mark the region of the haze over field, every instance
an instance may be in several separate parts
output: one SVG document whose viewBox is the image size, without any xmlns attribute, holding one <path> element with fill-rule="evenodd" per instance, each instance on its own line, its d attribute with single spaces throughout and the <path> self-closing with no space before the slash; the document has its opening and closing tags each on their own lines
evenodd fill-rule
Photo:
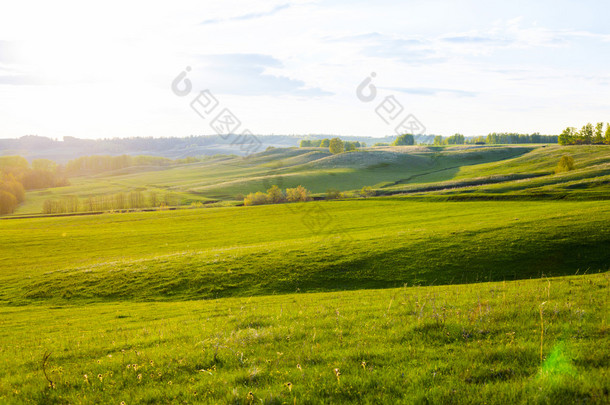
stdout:
<svg viewBox="0 0 610 405">
<path fill-rule="evenodd" d="M 215 2 L 187 1 L 174 5 L 143 1 L 110 1 L 94 5 L 75 1 L 23 1 L 4 4 L 0 18 L 0 139 L 32 134 L 60 139 L 64 136 L 91 138 L 143 136 L 183 136 L 215 133 L 190 108 L 187 101 L 169 92 L 170 82 L 188 66 L 195 91 L 208 89 L 255 134 L 322 134 L 381 136 L 395 133 L 373 112 L 376 103 L 363 103 L 355 97 L 356 86 L 373 72 L 381 96 L 393 95 L 434 134 L 486 135 L 489 131 L 555 134 L 576 122 L 592 122 L 610 110 L 610 79 L 607 68 L 610 64 L 609 5 L 603 1 L 548 0 L 499 2 L 475 1 L 350 1 L 230 1 Z"/>
</svg>

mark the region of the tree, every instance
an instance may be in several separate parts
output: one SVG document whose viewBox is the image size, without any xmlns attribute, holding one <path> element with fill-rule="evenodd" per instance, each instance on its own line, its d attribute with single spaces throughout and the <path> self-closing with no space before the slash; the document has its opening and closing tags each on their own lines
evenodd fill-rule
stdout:
<svg viewBox="0 0 610 405">
<path fill-rule="evenodd" d="M 14 195 L 4 190 L 0 190 L 0 215 L 12 213 L 18 204 L 17 200 Z"/>
<path fill-rule="evenodd" d="M 451 145 L 454 144 L 464 144 L 465 140 L 465 139 L 464 135 L 457 133 L 447 138 L 446 142 Z"/>
<path fill-rule="evenodd" d="M 286 197 L 287 201 L 292 202 L 299 202 L 299 201 L 303 202 L 311 200 L 310 194 L 308 190 L 300 185 L 295 188 L 290 188 L 286 189 Z"/>
<path fill-rule="evenodd" d="M 129 204 L 130 208 L 141 208 L 143 205 L 143 199 L 142 192 L 140 191 L 131 191 L 128 196 Z M 97 210 L 104 209 L 104 201 L 99 201 L 96 208 Z"/>
<path fill-rule="evenodd" d="M 555 171 L 556 173 L 565 172 L 569 171 L 574 170 L 574 159 L 569 155 L 563 155 L 560 160 Z"/>
<path fill-rule="evenodd" d="M 311 145 L 311 144 L 310 140 L 306 140 L 304 139 L 300 141 L 299 146 L 300 147 L 310 147 Z"/>
<path fill-rule="evenodd" d="M 326 138 L 322 140 L 320 144 L 320 147 L 324 147 L 326 148 L 330 146 L 330 140 Z"/>
<path fill-rule="evenodd" d="M 404 134 L 399 136 L 398 136 L 394 142 L 393 141 L 392 146 L 413 145 L 415 144 L 414 136 L 411 134 Z"/>
<path fill-rule="evenodd" d="M 340 196 L 340 191 L 336 189 L 328 189 L 326 192 L 326 199 L 329 200 L 338 199 Z"/>
<path fill-rule="evenodd" d="M 606 144 L 610 144 L 610 123 L 608 123 L 604 138 L 604 143 Z"/>
<path fill-rule="evenodd" d="M 583 144 L 592 144 L 594 131 L 593 126 L 590 122 L 584 126 L 582 128 L 580 132 L 579 138 Z"/>
<path fill-rule="evenodd" d="M 344 148 L 346 152 L 353 151 L 357 149 L 357 146 L 355 142 L 347 141 L 344 144 Z"/>
<path fill-rule="evenodd" d="M 277 185 L 273 185 L 272 187 L 267 190 L 267 199 L 268 203 L 275 204 L 283 202 L 285 199 L 285 197 L 282 191 Z"/>
<path fill-rule="evenodd" d="M 344 142 L 339 138 L 332 138 L 329 143 L 329 151 L 334 154 L 342 153 L 344 150 Z"/>
<path fill-rule="evenodd" d="M 437 146 L 443 145 L 443 139 L 444 139 L 442 135 L 438 135 L 434 137 L 433 143 L 436 147 Z"/>
<path fill-rule="evenodd" d="M 8 174 L 0 183 L 0 189 L 9 193 L 14 196 L 18 204 L 25 201 L 25 190 L 22 184 L 16 180 L 12 174 Z"/>
<path fill-rule="evenodd" d="M 244 199 L 244 205 L 248 206 L 266 204 L 268 201 L 267 196 L 265 193 L 259 192 L 255 192 L 257 193 L 251 193 L 247 195 Z"/>
<path fill-rule="evenodd" d="M 57 163 L 51 160 L 47 159 L 36 159 L 32 161 L 32 169 L 37 170 L 41 170 L 45 171 L 54 172 L 57 170 Z"/>
<path fill-rule="evenodd" d="M 114 197 L 114 209 L 116 209 L 121 210 L 126 208 L 126 201 L 127 201 L 126 197 L 124 193 L 116 193 Z"/>
<path fill-rule="evenodd" d="M 150 206 L 154 208 L 155 207 L 157 207 L 159 202 L 158 200 L 158 196 L 156 191 L 151 191 L 149 194 L 149 196 Z"/>
<path fill-rule="evenodd" d="M 600 122 L 596 124 L 595 129 L 594 143 L 597 144 L 603 144 L 604 141 L 603 136 L 603 122 Z"/>
<path fill-rule="evenodd" d="M 561 145 L 570 145 L 575 143 L 576 141 L 577 136 L 578 136 L 576 128 L 572 127 L 568 127 L 563 131 L 561 135 L 559 135 L 558 142 Z"/>
</svg>

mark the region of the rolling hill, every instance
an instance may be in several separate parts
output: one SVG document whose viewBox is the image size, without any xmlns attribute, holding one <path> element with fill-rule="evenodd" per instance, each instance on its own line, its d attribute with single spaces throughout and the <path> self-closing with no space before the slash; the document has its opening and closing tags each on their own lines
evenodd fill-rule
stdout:
<svg viewBox="0 0 610 405">
<path fill-rule="evenodd" d="M 468 199 L 525 198 L 556 198 L 601 199 L 607 195 L 610 170 L 610 146 L 601 145 L 564 147 L 544 145 L 519 146 L 379 147 L 334 155 L 321 148 L 277 148 L 245 157 L 216 157 L 201 162 L 163 167 L 133 167 L 112 172 L 70 178 L 71 186 L 28 192 L 26 203 L 16 211 L 16 215 L 41 213 L 43 200 L 75 195 L 82 199 L 92 196 L 141 190 L 175 194 L 180 205 L 188 205 L 195 201 L 239 203 L 245 194 L 266 190 L 274 184 L 284 188 L 302 185 L 318 196 L 324 197 L 327 190 L 356 191 L 365 186 L 373 187 L 379 195 L 413 194 L 419 197 L 426 196 Z M 572 155 L 576 162 L 575 171 L 555 175 L 554 170 L 561 156 L 566 153 Z"/>
</svg>

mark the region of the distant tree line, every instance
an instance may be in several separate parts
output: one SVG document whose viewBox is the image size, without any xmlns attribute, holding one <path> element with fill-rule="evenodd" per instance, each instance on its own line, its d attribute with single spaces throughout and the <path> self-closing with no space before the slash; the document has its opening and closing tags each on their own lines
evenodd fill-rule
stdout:
<svg viewBox="0 0 610 405">
<path fill-rule="evenodd" d="M 334 154 L 345 152 L 353 151 L 357 149 L 362 147 L 366 147 L 366 143 L 358 141 L 344 141 L 339 138 L 325 139 L 327 138 L 319 140 L 309 140 L 305 139 L 300 141 L 299 147 L 316 147 L 329 148 L 329 151 Z"/>
<path fill-rule="evenodd" d="M 67 173 L 71 175 L 86 174 L 94 174 L 136 166 L 167 166 L 173 164 L 173 160 L 167 158 L 154 156 L 147 156 L 143 155 L 137 156 L 123 155 L 117 156 L 97 155 L 85 156 L 69 161 L 66 166 Z"/>
<path fill-rule="evenodd" d="M 538 133 L 529 134 L 507 133 L 489 133 L 486 138 L 486 143 L 491 144 L 536 144 L 543 143 L 550 144 L 558 142 L 558 136 L 554 135 L 542 135 Z"/>
<path fill-rule="evenodd" d="M 79 157 L 68 162 L 66 166 L 66 172 L 70 175 L 97 174 L 110 171 L 139 166 L 148 166 L 159 167 L 180 164 L 187 164 L 200 162 L 211 159 L 221 157 L 230 157 L 236 155 L 230 155 L 216 154 L 216 155 L 197 157 L 189 157 L 173 160 L 168 158 L 155 156 L 139 155 L 134 156 L 128 155 L 111 156 L 109 155 L 96 155 Z"/>
<path fill-rule="evenodd" d="M 467 142 L 467 138 L 464 135 L 457 133 L 453 135 L 448 137 L 444 137 L 440 135 L 435 136 L 433 142 L 433 144 L 437 146 L 440 145 L 451 145 L 464 144 Z"/>
<path fill-rule="evenodd" d="M 509 133 L 491 133 L 486 136 L 468 137 L 458 133 L 448 137 L 444 137 L 440 135 L 435 136 L 433 142 L 434 146 L 447 145 L 474 144 L 537 144 L 558 143 L 558 136 L 554 135 L 542 135 L 538 133 L 529 134 Z"/>
<path fill-rule="evenodd" d="M 589 145 L 594 144 L 598 145 L 603 144 L 610 144 L 610 124 L 606 124 L 606 128 L 604 132 L 604 122 L 600 122 L 595 125 L 589 123 L 583 126 L 580 131 L 573 127 L 566 128 L 559 137 L 558 141 L 560 145 Z"/>
<path fill-rule="evenodd" d="M 43 206 L 42 213 L 47 214 L 86 212 L 103 211 L 110 211 L 131 209 L 152 208 L 164 208 L 180 205 L 180 199 L 178 195 L 174 193 L 165 193 L 161 195 L 155 191 L 145 192 L 138 190 L 125 193 L 119 193 L 108 195 L 103 195 L 91 196 L 80 199 L 76 196 L 71 195 L 62 197 L 57 199 L 48 199 L 43 202 Z"/>
<path fill-rule="evenodd" d="M 33 161 L 31 165 L 26 159 L 20 156 L 0 156 L 0 215 L 12 213 L 18 205 L 25 201 L 25 191 L 35 189 L 63 186 L 68 184 L 63 168 L 54 162 L 47 159 L 37 159 Z"/>
</svg>

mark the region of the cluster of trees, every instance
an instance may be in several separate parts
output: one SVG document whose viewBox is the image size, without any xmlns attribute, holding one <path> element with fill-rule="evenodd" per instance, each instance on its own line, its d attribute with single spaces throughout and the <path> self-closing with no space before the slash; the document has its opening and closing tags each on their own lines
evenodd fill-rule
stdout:
<svg viewBox="0 0 610 405">
<path fill-rule="evenodd" d="M 560 145 L 577 145 L 600 144 L 610 144 L 610 124 L 606 124 L 606 128 L 604 132 L 604 122 L 600 122 L 595 125 L 589 123 L 583 126 L 580 131 L 573 127 L 566 128 L 559 137 L 558 141 Z"/>
<path fill-rule="evenodd" d="M 121 169 L 136 166 L 167 166 L 175 163 L 170 159 L 162 157 L 141 155 L 137 156 L 123 155 L 117 156 L 97 155 L 85 156 L 69 161 L 66 166 L 66 172 L 72 175 L 85 174 L 92 174 Z"/>
<path fill-rule="evenodd" d="M 20 156 L 2 156 L 0 159 L 0 215 L 12 213 L 19 204 L 25 201 L 25 191 L 28 190 L 68 185 L 68 183 L 63 172 L 63 168 L 52 161 L 47 159 L 37 159 L 33 161 L 31 165 L 26 159 Z"/>
<path fill-rule="evenodd" d="M 411 134 L 404 134 L 399 136 L 398 136 L 392 144 L 392 146 L 413 145 L 415 144 L 415 139 L 413 135 Z"/>
<path fill-rule="evenodd" d="M 266 193 L 261 192 L 251 193 L 244 198 L 244 205 L 249 206 L 254 205 L 271 204 L 275 204 L 287 202 L 300 202 L 311 201 L 310 191 L 300 185 L 295 188 L 287 188 L 284 193 L 277 185 L 274 185 L 268 189 Z"/>
<path fill-rule="evenodd" d="M 485 141 L 489 144 L 526 144 L 531 143 L 535 144 L 542 143 L 549 143 L 549 144 L 558 142 L 558 136 L 554 135 L 542 135 L 538 133 L 529 134 L 507 133 L 491 133 L 487 135 Z"/>
<path fill-rule="evenodd" d="M 539 133 L 529 134 L 507 133 L 491 133 L 486 136 L 466 137 L 461 134 L 457 133 L 448 137 L 444 137 L 440 135 L 434 136 L 433 144 L 437 146 L 442 145 L 480 144 L 521 144 L 536 143 L 557 143 L 559 137 L 552 135 L 540 135 Z"/>
<path fill-rule="evenodd" d="M 299 146 L 300 147 L 329 147 L 330 141 L 329 139 L 315 140 L 316 139 L 310 140 L 304 139 L 300 141 Z"/>
<path fill-rule="evenodd" d="M 3 175 L 3 177 L 0 181 L 0 215 L 12 213 L 19 204 L 25 200 L 25 190 L 22 184 L 15 179 L 13 175 L 9 174 L 10 175 Z"/>
<path fill-rule="evenodd" d="M 43 202 L 43 214 L 49 214 L 102 211 L 147 208 L 162 208 L 172 206 L 176 206 L 180 204 L 179 196 L 173 193 L 166 193 L 160 196 L 156 191 L 151 191 L 147 193 L 139 190 L 135 190 L 127 193 L 118 193 L 110 195 L 106 195 L 90 196 L 81 200 L 76 196 L 66 196 L 59 199 L 48 199 Z"/>
<path fill-rule="evenodd" d="M 299 146 L 300 147 L 328 147 L 330 152 L 334 154 L 345 152 L 353 151 L 357 149 L 362 147 L 366 147 L 366 143 L 358 141 L 344 141 L 339 138 L 331 138 L 333 139 L 311 140 L 301 140 Z"/>
<path fill-rule="evenodd" d="M 433 142 L 433 144 L 437 146 L 442 145 L 451 145 L 464 144 L 466 143 L 466 139 L 464 135 L 457 133 L 453 135 L 446 138 L 440 135 L 435 136 Z"/>
</svg>

